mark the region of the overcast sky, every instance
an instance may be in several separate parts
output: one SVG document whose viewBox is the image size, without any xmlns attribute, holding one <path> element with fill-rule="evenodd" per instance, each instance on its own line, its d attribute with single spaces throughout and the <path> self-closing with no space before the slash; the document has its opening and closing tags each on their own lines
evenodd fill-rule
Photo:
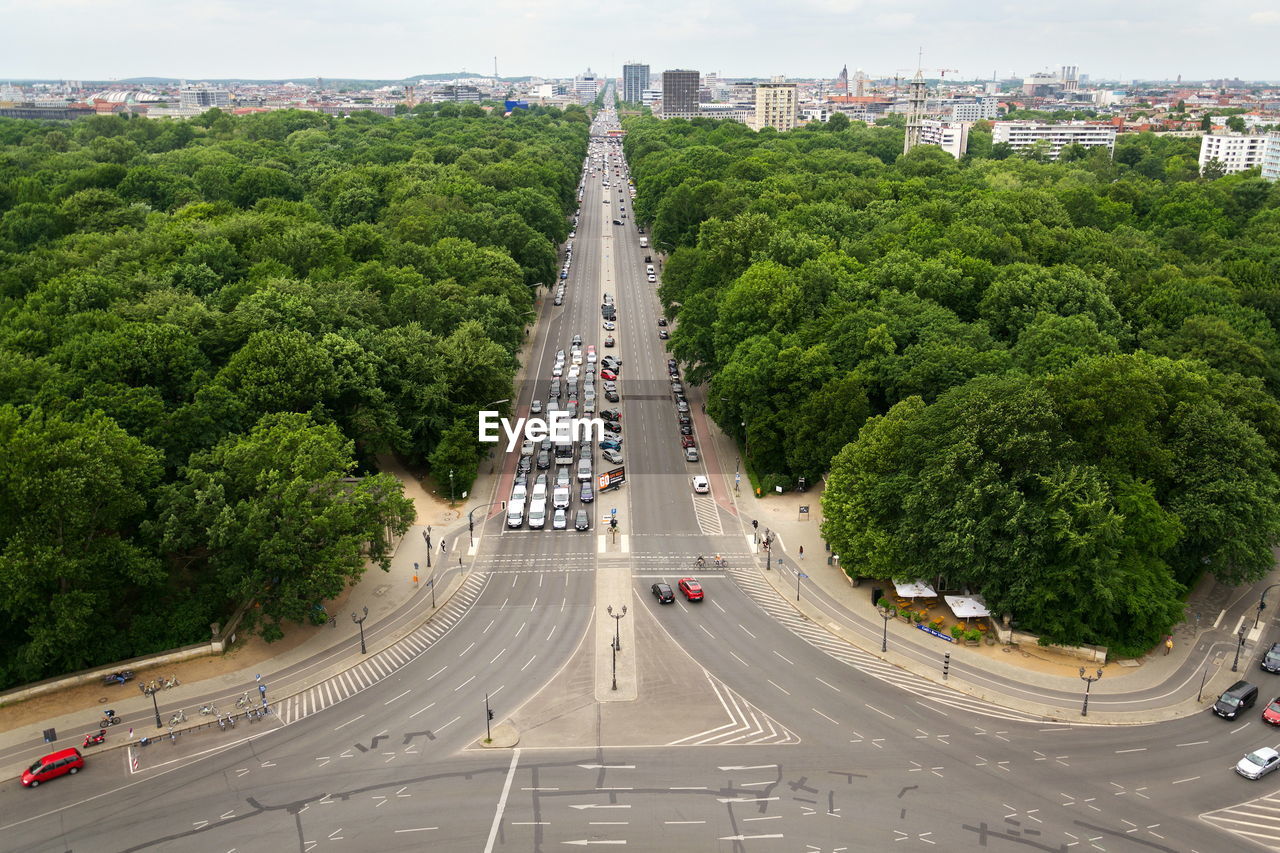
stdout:
<svg viewBox="0 0 1280 853">
<path fill-rule="evenodd" d="M 1096 79 L 1239 78 L 1280 80 L 1280 1 L 1236 0 L 1223 6 L 1190 0 L 1076 0 L 1065 2 L 959 0 L 650 0 L 644 3 L 591 0 L 362 0 L 198 0 L 0 0 L 0 80 L 30 78 L 101 79 L 152 76 L 187 78 L 276 78 L 309 76 L 396 79 L 417 74 L 467 70 L 491 75 L 496 54 L 500 75 L 570 76 L 587 68 L 614 77 L 631 58 L 649 64 L 654 72 L 679 67 L 736 76 L 834 77 L 844 64 L 877 77 L 916 67 L 917 48 L 924 50 L 925 69 L 958 68 L 960 79 L 1020 75 L 1070 64 Z"/>
</svg>

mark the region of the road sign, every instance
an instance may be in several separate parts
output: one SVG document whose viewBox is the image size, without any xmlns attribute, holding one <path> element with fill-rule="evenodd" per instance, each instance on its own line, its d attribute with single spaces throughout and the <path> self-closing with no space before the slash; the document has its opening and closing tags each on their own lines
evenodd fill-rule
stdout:
<svg viewBox="0 0 1280 853">
<path fill-rule="evenodd" d="M 617 515 L 617 511 L 616 507 L 612 508 L 610 513 L 612 517 Z"/>
<path fill-rule="evenodd" d="M 810 510 L 810 505 L 801 505 L 799 508 L 799 513 L 803 515 L 808 514 Z"/>
<path fill-rule="evenodd" d="M 809 576 L 805 573 L 802 572 L 798 574 L 798 577 L 802 579 L 807 579 Z"/>
<path fill-rule="evenodd" d="M 735 481 L 736 483 L 740 483 L 741 477 L 740 471 L 739 473 L 735 473 Z"/>
</svg>

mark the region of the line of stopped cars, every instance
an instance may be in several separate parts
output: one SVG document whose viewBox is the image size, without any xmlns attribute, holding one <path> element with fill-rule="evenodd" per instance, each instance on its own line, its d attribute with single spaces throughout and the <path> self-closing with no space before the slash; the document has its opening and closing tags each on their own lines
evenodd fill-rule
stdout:
<svg viewBox="0 0 1280 853">
<path fill-rule="evenodd" d="M 587 531 L 591 526 L 590 512 L 585 507 L 595 500 L 593 459 L 595 448 L 592 441 L 554 441 L 548 437 L 537 442 L 527 439 L 522 443 L 507 512 L 507 527 L 515 530 L 526 525 L 531 529 L 545 529 L 549 510 L 552 530 L 568 529 L 571 519 L 574 530 Z M 617 384 L 622 361 L 611 354 L 600 358 L 594 345 L 584 345 L 581 334 L 575 334 L 567 352 L 561 349 L 556 354 L 546 403 L 537 398 L 530 403 L 530 414 L 550 417 L 553 412 L 564 411 L 570 418 L 598 416 L 606 425 L 597 445 L 604 460 L 614 465 L 623 463 L 621 410 L 614 408 L 597 410 L 599 392 L 612 404 L 620 401 Z M 578 506 L 573 508 L 573 495 L 576 490 Z"/>
<path fill-rule="evenodd" d="M 1213 714 L 1228 720 L 1235 720 L 1256 703 L 1259 696 L 1259 687 L 1247 681 L 1240 680 L 1230 686 L 1221 694 L 1212 707 Z M 1251 751 L 1239 760 L 1234 769 L 1240 775 L 1249 779 L 1258 780 L 1280 767 L 1280 751 L 1270 746 L 1264 746 Z M 1273 674 L 1280 673 L 1280 642 L 1272 644 L 1260 659 L 1260 669 Z M 1280 696 L 1266 703 L 1261 715 L 1263 721 L 1274 726 L 1280 726 Z"/>
</svg>

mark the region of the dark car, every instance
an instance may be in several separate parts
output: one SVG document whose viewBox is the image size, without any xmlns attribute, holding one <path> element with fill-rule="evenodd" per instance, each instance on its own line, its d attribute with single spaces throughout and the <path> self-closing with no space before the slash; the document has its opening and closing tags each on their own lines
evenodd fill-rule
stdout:
<svg viewBox="0 0 1280 853">
<path fill-rule="evenodd" d="M 1213 712 L 1220 717 L 1231 720 L 1237 719 L 1239 715 L 1253 705 L 1258 695 L 1257 687 L 1245 681 L 1238 681 L 1226 690 L 1213 705 Z"/>
<path fill-rule="evenodd" d="M 532 459 L 528 456 L 523 456 L 519 458 L 518 467 L 518 471 L 522 473 L 528 473 L 532 466 Z"/>
<path fill-rule="evenodd" d="M 542 451 L 538 453 L 537 462 L 537 468 L 541 470 L 549 469 L 551 462 L 550 452 Z"/>
<path fill-rule="evenodd" d="M 594 492 L 592 483 L 588 481 L 581 484 L 579 498 L 580 502 L 585 503 L 591 503 L 594 499 Z"/>
<path fill-rule="evenodd" d="M 679 423 L 679 432 L 683 435 L 687 436 L 692 435 L 692 425 L 689 423 Z"/>
<path fill-rule="evenodd" d="M 668 323 L 665 317 L 660 317 L 658 320 L 658 326 L 663 327 L 667 327 Z"/>
<path fill-rule="evenodd" d="M 611 348 L 615 346 L 615 338 L 611 335 L 605 338 L 604 343 L 604 347 Z"/>
<path fill-rule="evenodd" d="M 665 329 L 660 329 L 658 334 L 659 340 L 668 340 L 670 336 L 669 337 L 669 332 Z"/>
<path fill-rule="evenodd" d="M 619 394 L 615 391 L 606 391 L 604 394 L 605 399 L 612 403 L 616 403 L 620 402 L 620 398 Z"/>
<path fill-rule="evenodd" d="M 616 409 L 604 409 L 599 414 L 601 418 L 607 421 L 621 421 L 621 412 Z"/>
<path fill-rule="evenodd" d="M 34 763 L 22 773 L 20 781 L 24 787 L 38 787 L 41 783 L 65 774 L 74 774 L 84 767 L 84 761 L 80 751 L 72 747 L 47 755 Z"/>
<path fill-rule="evenodd" d="M 690 415 L 686 412 L 680 412 L 677 416 L 678 422 L 683 425 L 686 424 L 691 424 L 691 419 Z"/>
<path fill-rule="evenodd" d="M 675 599 L 674 592 L 668 583 L 658 582 L 652 585 L 651 590 L 660 604 L 674 603 Z"/>
<path fill-rule="evenodd" d="M 587 511 L 583 509 L 578 509 L 575 514 L 575 520 L 574 524 L 575 530 L 582 531 L 588 530 L 590 526 L 589 515 Z"/>
<path fill-rule="evenodd" d="M 684 448 L 695 447 L 695 441 L 692 435 L 681 435 L 681 446 Z"/>
<path fill-rule="evenodd" d="M 1261 668 L 1272 673 L 1280 673 L 1280 641 L 1273 644 L 1264 655 L 1261 661 Z"/>
<path fill-rule="evenodd" d="M 622 222 L 618 219 L 614 219 L 613 221 L 612 219 L 612 224 L 617 225 L 622 225 Z"/>
</svg>

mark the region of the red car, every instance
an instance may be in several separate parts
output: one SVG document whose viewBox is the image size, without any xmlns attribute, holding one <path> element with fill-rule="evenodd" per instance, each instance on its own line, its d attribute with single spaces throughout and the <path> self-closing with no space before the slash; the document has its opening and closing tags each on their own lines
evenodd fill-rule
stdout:
<svg viewBox="0 0 1280 853">
<path fill-rule="evenodd" d="M 600 371 L 600 378 L 603 380 L 608 380 L 613 381 L 617 379 L 617 374 L 615 371 L 605 368 Z"/>
<path fill-rule="evenodd" d="M 36 787 L 44 782 L 65 774 L 74 774 L 84 767 L 84 761 L 80 751 L 72 747 L 45 756 L 34 763 L 21 774 L 21 784 L 26 787 Z"/>
<path fill-rule="evenodd" d="M 1262 719 L 1266 722 L 1273 725 L 1280 725 L 1280 697 L 1276 697 L 1267 705 L 1262 714 Z"/>
<path fill-rule="evenodd" d="M 695 441 L 693 435 L 681 435 L 681 443 L 683 448 L 689 448 L 695 446 Z"/>
<path fill-rule="evenodd" d="M 699 582 L 692 578 L 681 578 L 678 583 L 678 587 L 681 593 L 685 595 L 688 601 L 702 601 L 704 596 L 703 590 Z"/>
</svg>

